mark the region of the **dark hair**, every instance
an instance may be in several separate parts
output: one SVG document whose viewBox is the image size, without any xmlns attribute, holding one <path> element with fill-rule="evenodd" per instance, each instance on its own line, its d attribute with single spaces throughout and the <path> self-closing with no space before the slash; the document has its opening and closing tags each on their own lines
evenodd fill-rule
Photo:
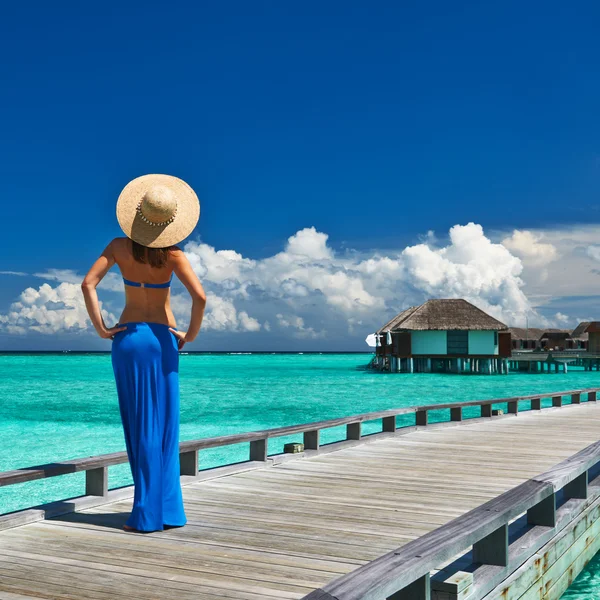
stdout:
<svg viewBox="0 0 600 600">
<path fill-rule="evenodd" d="M 168 259 L 170 250 L 175 247 L 171 246 L 162 248 L 151 248 L 140 244 L 132 240 L 132 251 L 134 259 L 138 262 L 145 264 L 150 264 L 150 266 L 160 268 L 166 266 Z"/>
</svg>

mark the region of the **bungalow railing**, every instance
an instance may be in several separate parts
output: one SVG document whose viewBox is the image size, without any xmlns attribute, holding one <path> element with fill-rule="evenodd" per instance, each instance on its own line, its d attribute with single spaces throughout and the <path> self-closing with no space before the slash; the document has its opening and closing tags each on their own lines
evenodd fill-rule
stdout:
<svg viewBox="0 0 600 600">
<path fill-rule="evenodd" d="M 270 439 L 302 433 L 305 451 L 318 451 L 322 447 L 333 449 L 366 438 L 372 439 L 377 436 L 393 433 L 407 433 L 419 427 L 429 426 L 429 412 L 450 409 L 450 420 L 437 422 L 435 427 L 463 421 L 463 409 L 480 406 L 480 418 L 494 417 L 493 404 L 508 404 L 508 414 L 517 415 L 521 403 L 528 402 L 531 410 L 542 410 L 542 399 L 552 398 L 552 407 L 561 407 L 565 396 L 570 396 L 573 404 L 580 403 L 582 395 L 586 395 L 588 401 L 596 401 L 599 387 L 514 397 L 407 407 L 373 412 L 316 422 L 224 436 L 184 441 L 179 444 L 181 474 L 195 478 L 199 477 L 199 454 L 201 450 L 249 442 L 249 461 L 264 464 L 270 457 L 268 453 L 268 443 Z M 86 472 L 85 495 L 106 497 L 108 493 L 108 467 L 128 462 L 127 452 L 118 452 L 22 468 L 0 473 L 0 487 L 78 472 Z M 320 439 L 321 430 L 346 425 L 346 436 L 345 440 L 322 445 Z M 382 431 L 363 436 L 362 423 L 382 420 Z M 397 416 L 415 414 L 414 425 L 402 425 L 398 428 Z"/>
<path fill-rule="evenodd" d="M 448 523 L 403 546 L 364 565 L 305 596 L 302 600 L 358 600 L 391 599 L 429 600 L 432 590 L 440 591 L 441 597 L 480 600 L 566 527 L 580 510 L 600 497 L 600 475 L 591 480 L 590 472 L 600 465 L 600 442 L 596 442 L 544 473 L 525 482 Z M 455 573 L 461 569 L 456 566 L 440 578 L 430 578 L 430 572 L 467 551 L 471 551 L 469 572 L 459 572 L 462 576 L 445 581 L 451 571 Z M 509 526 L 512 522 L 519 527 L 509 538 Z"/>
<path fill-rule="evenodd" d="M 569 349 L 565 350 L 512 350 L 512 358 L 524 356 L 527 357 L 535 357 L 539 360 L 545 357 L 549 358 L 554 357 L 560 357 L 573 358 L 571 357 L 581 358 L 600 357 L 600 354 L 591 352 L 584 349 Z"/>
</svg>

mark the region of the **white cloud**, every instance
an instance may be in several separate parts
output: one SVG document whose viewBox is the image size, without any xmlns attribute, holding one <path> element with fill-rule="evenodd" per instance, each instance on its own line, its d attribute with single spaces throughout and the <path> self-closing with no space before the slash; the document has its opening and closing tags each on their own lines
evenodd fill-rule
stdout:
<svg viewBox="0 0 600 600">
<path fill-rule="evenodd" d="M 304 321 L 301 317 L 295 315 L 284 317 L 280 312 L 276 316 L 279 326 L 283 328 L 289 328 L 294 329 L 293 336 L 299 338 L 303 338 L 316 339 L 325 337 L 327 331 L 323 330 L 316 332 L 313 327 L 306 327 Z"/>
<path fill-rule="evenodd" d="M 62 283 L 55 287 L 45 283 L 37 289 L 30 287 L 24 290 L 17 301 L 12 303 L 8 312 L 0 315 L 0 328 L 8 333 L 24 334 L 28 331 L 33 331 L 45 334 L 53 334 L 64 331 L 79 331 L 87 329 L 90 324 L 80 286 L 70 283 Z M 115 316 L 102 309 L 103 317 L 109 326 L 116 321 Z"/>
<path fill-rule="evenodd" d="M 555 259 L 541 266 L 523 258 L 524 270 L 522 276 L 526 284 L 523 289 L 531 300 L 540 298 L 544 304 L 547 299 L 561 297 L 594 296 L 600 295 L 600 275 L 597 262 L 600 255 L 600 247 L 598 243 L 600 236 L 600 224 L 581 224 L 549 229 L 531 230 L 530 232 L 534 239 L 541 240 L 555 249 Z M 498 237 L 504 241 L 507 237 L 507 233 L 494 233 L 492 237 Z M 548 250 L 547 257 L 553 253 Z M 507 238 L 513 238 L 514 232 Z"/>
<path fill-rule="evenodd" d="M 368 293 L 364 286 L 360 273 L 354 273 L 335 258 L 331 249 L 326 246 L 327 236 L 311 227 L 302 230 L 290 237 L 284 251 L 261 260 L 244 259 L 241 255 L 235 252 L 216 251 L 206 244 L 192 242 L 185 245 L 184 250 L 199 277 L 213 284 L 217 284 L 230 295 L 247 299 L 259 291 L 272 299 L 285 299 L 293 304 L 295 300 L 315 295 L 321 296 L 325 302 L 336 309 L 346 313 L 384 307 L 383 300 Z"/>
<path fill-rule="evenodd" d="M 184 248 L 187 256 L 195 272 L 200 278 L 209 280 L 216 283 L 222 283 L 234 279 L 239 279 L 242 271 L 253 268 L 256 262 L 249 259 L 245 259 L 238 253 L 232 250 L 223 250 L 217 251 L 209 245 L 195 242 L 188 242 Z"/>
<path fill-rule="evenodd" d="M 485 236 L 482 227 L 473 223 L 464 226 L 456 225 L 450 229 L 450 244 L 439 249 L 434 249 L 425 244 L 421 244 L 406 248 L 402 253 L 406 274 L 406 283 L 419 292 L 421 297 L 431 297 L 464 298 L 496 317 L 508 322 L 516 318 L 518 314 L 531 309 L 529 301 L 521 289 L 523 282 L 520 276 L 523 267 L 520 259 L 514 256 L 503 245 L 493 243 Z"/>
<path fill-rule="evenodd" d="M 515 229 L 511 236 L 502 240 L 502 244 L 514 254 L 520 257 L 526 264 L 534 266 L 543 266 L 557 259 L 559 255 L 555 246 L 550 243 L 542 242 L 543 236 L 541 233 L 528 230 L 519 230 Z"/>
<path fill-rule="evenodd" d="M 530 325 L 554 326 L 573 321 L 568 315 L 576 311 L 579 315 L 590 310 L 585 304 L 567 311 L 562 306 L 548 307 L 563 289 L 566 295 L 600 295 L 600 276 L 593 274 L 600 228 L 590 226 L 554 231 L 514 230 L 510 232 L 487 234 L 479 224 L 470 223 L 451 227 L 447 239 L 428 231 L 418 244 L 383 252 L 335 251 L 329 244 L 329 236 L 313 227 L 301 229 L 289 237 L 280 252 L 254 260 L 233 249 L 219 249 L 199 241 L 188 242 L 183 249 L 207 291 L 207 305 L 202 331 L 227 332 L 261 332 L 265 335 L 315 338 L 340 339 L 369 333 L 404 308 L 421 303 L 429 298 L 464 298 L 508 324 L 521 323 L 527 314 Z M 28 288 L 5 316 L 0 316 L 4 332 L 8 327 L 29 329 L 70 330 L 89 327 L 78 283 L 84 278 L 73 270 L 52 268 L 35 275 L 63 282 L 56 289 L 46 284 L 38 289 Z M 191 308 L 189 296 L 175 282 L 170 303 L 182 329 L 187 326 Z M 123 285 L 118 273 L 110 272 L 99 286 L 101 295 L 117 292 L 122 301 Z M 70 298 L 63 285 L 81 300 Z M 7 318 L 13 312 L 18 321 Z"/>
<path fill-rule="evenodd" d="M 327 246 L 328 235 L 317 231 L 313 226 L 299 231 L 288 239 L 286 251 L 287 254 L 315 260 L 328 260 L 333 257 L 333 253 Z"/>
<path fill-rule="evenodd" d="M 64 269 L 50 268 L 45 271 L 33 273 L 33 276 L 49 280 L 77 284 L 81 284 L 83 277 L 77 274 L 77 272 L 71 269 Z"/>
<path fill-rule="evenodd" d="M 18 271 L 14 271 L 6 270 L 4 271 L 0 271 L 0 275 L 22 276 L 26 276 L 29 274 L 27 273 Z"/>
<path fill-rule="evenodd" d="M 588 256 L 597 261 L 600 261 L 600 246 L 595 246 L 591 245 L 587 248 L 587 252 Z"/>
<path fill-rule="evenodd" d="M 201 330 L 205 331 L 254 332 L 261 330 L 261 325 L 257 319 L 250 317 L 246 311 L 238 311 L 231 299 L 224 298 L 214 293 L 209 293 L 207 297 L 207 305 L 202 323 Z M 177 293 L 171 296 L 171 307 L 181 329 L 189 327 L 192 304 L 189 294 Z"/>
<path fill-rule="evenodd" d="M 393 313 L 409 305 L 420 303 L 430 297 L 463 297 L 499 318 L 509 322 L 528 311 L 532 320 L 547 324 L 543 317 L 536 315 L 522 289 L 522 262 L 504 246 L 488 239 L 480 225 L 470 223 L 463 226 L 457 225 L 450 230 L 450 243 L 439 248 L 427 242 L 401 249 L 396 253 L 363 255 L 353 252 L 338 255 L 327 244 L 328 236 L 311 228 L 304 229 L 291 236 L 283 252 L 257 260 L 250 260 L 235 252 L 225 253 L 198 242 L 186 244 L 184 250 L 205 284 L 223 296 L 242 298 L 256 311 L 264 302 L 272 306 L 271 313 L 286 314 L 290 311 L 315 331 L 319 329 L 317 323 L 324 320 L 337 322 L 338 328 L 353 331 L 359 322 L 368 328 L 378 325 Z M 289 327 L 292 322 L 288 316 L 277 321 L 280 328 Z M 430 231 L 425 240 L 437 240 Z"/>
</svg>

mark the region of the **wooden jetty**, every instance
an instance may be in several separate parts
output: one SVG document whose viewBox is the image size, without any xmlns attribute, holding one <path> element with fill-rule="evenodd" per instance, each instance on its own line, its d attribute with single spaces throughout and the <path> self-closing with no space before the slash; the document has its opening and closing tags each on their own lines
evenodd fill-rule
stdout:
<svg viewBox="0 0 600 600">
<path fill-rule="evenodd" d="M 511 357 L 508 361 L 509 370 L 532 373 L 538 373 L 567 372 L 570 365 L 579 367 L 583 367 L 585 371 L 600 371 L 600 354 L 584 351 L 560 351 L 538 352 L 525 352 L 513 351 Z"/>
<path fill-rule="evenodd" d="M 557 598 L 600 545 L 600 408 L 596 388 L 520 397 L 404 408 L 224 437 L 187 441 L 180 444 L 183 491 L 188 525 L 142 535 L 121 530 L 131 508 L 132 486 L 108 491 L 108 467 L 128 461 L 124 452 L 0 472 L 0 487 L 85 470 L 86 495 L 0 516 L 0 600 L 63 599 L 120 599 L 245 600 L 274 599 L 337 600 L 455 600 Z M 199 453 L 205 449 L 240 443 L 249 443 L 249 461 L 198 472 Z M 268 455 L 268 443 L 273 437 L 303 435 L 304 453 Z M 345 440 L 321 445 L 321 430 L 345 425 Z M 362 423 L 381 420 L 381 433 L 363 435 Z M 400 416 L 413 422 L 400 427 Z"/>
</svg>

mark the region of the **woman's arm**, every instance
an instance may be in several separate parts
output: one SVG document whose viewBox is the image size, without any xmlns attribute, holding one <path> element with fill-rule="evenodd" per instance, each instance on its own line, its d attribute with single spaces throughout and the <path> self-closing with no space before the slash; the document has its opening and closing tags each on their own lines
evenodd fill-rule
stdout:
<svg viewBox="0 0 600 600">
<path fill-rule="evenodd" d="M 85 277 L 81 285 L 86 307 L 91 321 L 98 334 L 103 338 L 112 338 L 116 332 L 125 330 L 127 327 L 117 327 L 107 328 L 103 320 L 98 299 L 96 288 L 108 271 L 115 263 L 112 245 L 112 241 L 104 250 L 101 255 L 95 262 Z"/>
<path fill-rule="evenodd" d="M 175 273 L 189 292 L 192 299 L 192 307 L 189 327 L 186 333 L 178 336 L 180 340 L 180 349 L 184 343 L 193 341 L 199 332 L 203 318 L 206 305 L 206 295 L 204 290 L 189 261 L 182 250 L 177 249 L 171 252 L 171 259 Z M 170 330 L 177 335 L 182 333 L 174 330 Z"/>
</svg>

